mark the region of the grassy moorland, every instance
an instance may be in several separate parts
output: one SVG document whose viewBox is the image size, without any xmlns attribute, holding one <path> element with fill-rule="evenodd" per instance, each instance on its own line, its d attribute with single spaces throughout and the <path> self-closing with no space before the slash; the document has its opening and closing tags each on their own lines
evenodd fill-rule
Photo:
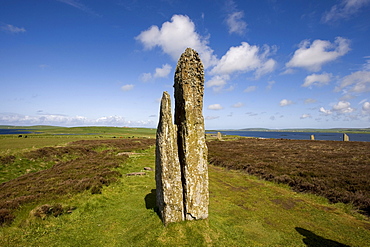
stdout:
<svg viewBox="0 0 370 247">
<path fill-rule="evenodd" d="M 85 140 L 69 143 L 50 144 L 53 147 L 25 148 L 11 153 L 16 159 L 7 161 L 8 170 L 14 167 L 23 172 L 22 176 L 11 179 L 6 178 L 6 173 L 0 175 L 3 180 L 0 199 L 2 206 L 1 218 L 3 225 L 0 229 L 0 246 L 370 246 L 370 224 L 366 217 L 353 211 L 350 205 L 341 203 L 331 204 L 324 198 L 308 194 L 294 192 L 288 186 L 261 180 L 242 171 L 209 165 L 210 198 L 209 218 L 205 220 L 176 223 L 164 227 L 155 211 L 155 184 L 153 171 L 147 171 L 145 176 L 126 176 L 127 173 L 142 171 L 144 167 L 154 167 L 155 154 L 154 139 L 98 138 L 87 136 Z M 35 167 L 32 171 L 25 169 L 30 163 Z M 20 141 L 28 141 L 29 137 L 16 139 Z M 0 153 L 4 158 L 4 149 L 0 149 Z M 28 161 L 19 164 L 20 159 Z"/>
<path fill-rule="evenodd" d="M 208 143 L 209 149 L 209 163 L 219 166 L 246 171 L 247 173 L 258 176 L 267 180 L 287 184 L 292 187 L 295 191 L 302 192 L 308 192 L 323 196 L 327 198 L 332 202 L 337 202 L 350 203 L 363 212 L 370 215 L 370 142 L 313 141 L 270 139 L 261 139 L 248 138 L 235 141 L 226 142 L 214 141 Z"/>
</svg>

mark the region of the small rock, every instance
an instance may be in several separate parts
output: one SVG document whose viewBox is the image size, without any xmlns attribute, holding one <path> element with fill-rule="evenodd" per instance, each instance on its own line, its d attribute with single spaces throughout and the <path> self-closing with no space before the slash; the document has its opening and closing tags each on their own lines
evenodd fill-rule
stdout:
<svg viewBox="0 0 370 247">
<path fill-rule="evenodd" d="M 154 170 L 150 167 L 145 167 L 143 169 L 148 171 L 152 171 Z"/>
<path fill-rule="evenodd" d="M 129 173 L 125 175 L 127 176 L 139 176 L 146 175 L 146 173 L 144 172 L 132 172 L 134 173 Z"/>
</svg>

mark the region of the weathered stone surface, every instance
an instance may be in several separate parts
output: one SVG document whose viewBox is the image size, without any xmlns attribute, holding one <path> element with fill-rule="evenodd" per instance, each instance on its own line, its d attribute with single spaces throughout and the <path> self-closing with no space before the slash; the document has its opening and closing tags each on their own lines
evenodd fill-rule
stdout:
<svg viewBox="0 0 370 247">
<path fill-rule="evenodd" d="M 204 119 L 202 113 L 203 105 L 204 83 L 204 72 L 203 65 L 197 52 L 190 48 L 187 48 L 180 58 L 177 65 L 174 79 L 175 99 L 175 124 L 178 129 L 178 151 L 182 175 L 182 179 L 185 220 L 204 219 L 208 217 L 209 194 L 208 189 L 208 180 L 207 147 L 205 141 Z"/>
<path fill-rule="evenodd" d="M 310 138 L 310 140 L 315 140 L 315 136 L 313 135 L 311 135 Z"/>
<path fill-rule="evenodd" d="M 157 205 L 162 218 L 163 223 L 165 224 L 172 222 L 176 222 L 184 220 L 183 201 L 183 190 L 181 180 L 181 170 L 178 155 L 176 127 L 172 122 L 171 105 L 169 93 L 164 92 L 162 97 L 160 109 L 160 117 L 156 135 L 156 195 Z"/>
</svg>

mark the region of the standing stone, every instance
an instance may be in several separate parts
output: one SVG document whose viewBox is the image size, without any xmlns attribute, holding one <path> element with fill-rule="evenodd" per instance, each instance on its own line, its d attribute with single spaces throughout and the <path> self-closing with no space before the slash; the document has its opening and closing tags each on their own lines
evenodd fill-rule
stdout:
<svg viewBox="0 0 370 247">
<path fill-rule="evenodd" d="M 165 225 L 171 222 L 178 222 L 184 220 L 183 201 L 183 191 L 181 173 L 181 169 L 178 156 L 177 139 L 177 128 L 173 125 L 172 120 L 170 96 L 167 92 L 164 92 L 162 97 L 160 109 L 160 117 L 156 135 L 156 197 L 158 209 L 161 215 L 162 220 Z"/>
<path fill-rule="evenodd" d="M 349 141 L 349 136 L 348 135 L 344 133 L 343 136 L 343 141 Z"/>
<path fill-rule="evenodd" d="M 315 140 L 315 136 L 313 135 L 311 135 L 310 138 L 311 140 Z"/>
<path fill-rule="evenodd" d="M 217 138 L 220 142 L 222 139 L 222 134 L 219 132 L 217 132 Z"/>
<path fill-rule="evenodd" d="M 208 217 L 209 194 L 208 189 L 208 172 L 207 155 L 208 151 L 205 141 L 205 137 L 204 120 L 202 112 L 203 106 L 204 82 L 204 72 L 203 65 L 197 52 L 190 48 L 187 48 L 180 58 L 177 65 L 174 79 L 175 99 L 175 123 L 178 129 L 178 151 L 182 174 L 184 213 L 186 220 L 203 219 Z"/>
</svg>

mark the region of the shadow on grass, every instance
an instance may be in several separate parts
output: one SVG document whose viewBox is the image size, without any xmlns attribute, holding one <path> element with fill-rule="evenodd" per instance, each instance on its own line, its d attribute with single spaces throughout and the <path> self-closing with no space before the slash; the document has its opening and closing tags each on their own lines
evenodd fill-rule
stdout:
<svg viewBox="0 0 370 247">
<path fill-rule="evenodd" d="M 158 208 L 156 204 L 156 190 L 152 188 L 151 193 L 150 193 L 146 195 L 144 200 L 145 200 L 146 209 L 150 209 L 154 211 L 158 216 L 161 220 L 161 216 L 159 212 Z"/>
<path fill-rule="evenodd" d="M 296 231 L 306 238 L 303 239 L 303 242 L 309 247 L 350 247 L 350 246 L 343 244 L 340 243 L 332 240 L 326 239 L 322 237 L 317 235 L 310 231 L 299 227 L 295 227 Z"/>
</svg>

